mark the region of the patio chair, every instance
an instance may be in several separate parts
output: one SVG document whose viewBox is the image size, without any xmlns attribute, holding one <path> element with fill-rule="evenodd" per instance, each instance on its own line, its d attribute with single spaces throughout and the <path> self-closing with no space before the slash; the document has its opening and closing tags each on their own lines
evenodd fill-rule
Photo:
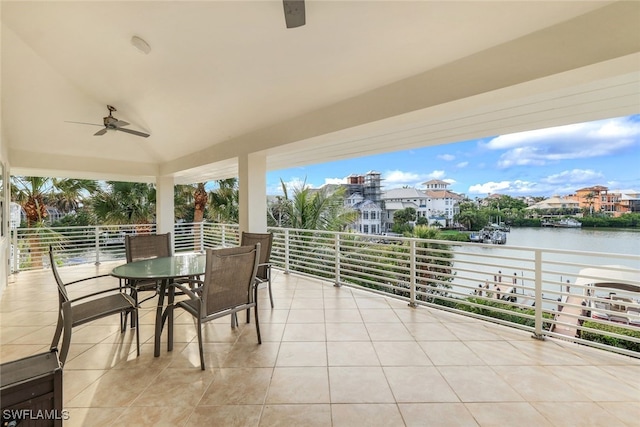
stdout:
<svg viewBox="0 0 640 427">
<path fill-rule="evenodd" d="M 59 302 L 58 319 L 56 330 L 51 345 L 51 350 L 57 349 L 62 334 L 63 337 L 59 353 L 60 364 L 64 365 L 69 350 L 72 328 L 99 319 L 116 314 L 121 314 L 121 333 L 125 332 L 127 315 L 131 314 L 132 320 L 137 322 L 138 316 L 137 306 L 132 296 L 122 292 L 121 286 L 93 292 L 70 300 L 67 290 L 68 286 L 104 277 L 112 277 L 107 274 L 90 277 L 65 283 L 62 280 L 58 272 L 53 250 L 50 246 L 49 255 L 51 267 L 58 289 Z M 136 335 L 137 355 L 140 356 L 139 333 L 139 328 L 136 328 Z"/>
<path fill-rule="evenodd" d="M 174 289 L 178 289 L 188 295 L 189 299 L 182 300 L 169 307 L 171 316 L 173 316 L 173 307 L 180 307 L 196 318 L 201 370 L 205 369 L 202 332 L 203 323 L 228 315 L 235 316 L 237 312 L 254 308 L 256 329 L 259 345 L 261 341 L 258 316 L 257 289 L 255 278 L 258 267 L 260 243 L 250 246 L 244 246 L 219 249 L 206 249 L 206 267 L 203 281 L 196 281 L 202 286 L 192 289 L 180 283 L 175 283 L 170 286 Z"/>
<path fill-rule="evenodd" d="M 128 235 L 125 236 L 125 250 L 127 263 L 149 259 L 172 256 L 171 242 L 170 233 L 152 234 Z M 157 280 L 150 279 L 142 280 L 128 281 L 126 284 L 129 288 L 137 306 L 143 302 L 153 298 L 158 294 L 159 284 Z M 141 301 L 138 300 L 138 292 L 153 291 L 153 295 L 150 296 Z M 135 327 L 133 320 L 130 326 Z"/>
<path fill-rule="evenodd" d="M 258 271 L 256 275 L 256 280 L 258 284 L 267 283 L 271 307 L 274 307 L 271 285 L 271 265 L 269 261 L 273 240 L 273 233 L 254 233 L 242 232 L 240 246 L 251 246 L 260 243 L 261 247 Z"/>
</svg>

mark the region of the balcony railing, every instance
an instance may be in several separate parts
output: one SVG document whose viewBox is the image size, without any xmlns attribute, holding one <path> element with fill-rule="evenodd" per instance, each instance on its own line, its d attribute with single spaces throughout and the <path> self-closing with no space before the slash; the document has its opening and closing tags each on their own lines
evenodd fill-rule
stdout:
<svg viewBox="0 0 640 427">
<path fill-rule="evenodd" d="M 640 256 L 632 255 L 519 247 L 383 236 L 296 229 L 272 228 L 274 239 L 271 262 L 286 273 L 292 272 L 326 279 L 338 286 L 351 286 L 401 299 L 413 306 L 425 305 L 530 331 L 534 337 L 543 338 L 547 336 L 568 340 L 640 358 L 640 278 L 634 266 L 640 265 Z M 47 267 L 46 256 L 49 245 L 54 246 L 66 264 L 97 263 L 104 261 L 124 259 L 124 234 L 155 232 L 155 225 L 72 227 L 48 229 L 15 229 L 12 235 L 12 272 Z M 196 252 L 209 248 L 239 245 L 238 225 L 199 223 L 181 223 L 174 227 L 174 249 L 176 253 Z M 594 280 L 601 282 L 620 275 L 625 276 L 626 289 L 596 288 L 579 279 L 580 272 L 591 267 L 599 268 L 589 273 Z"/>
</svg>

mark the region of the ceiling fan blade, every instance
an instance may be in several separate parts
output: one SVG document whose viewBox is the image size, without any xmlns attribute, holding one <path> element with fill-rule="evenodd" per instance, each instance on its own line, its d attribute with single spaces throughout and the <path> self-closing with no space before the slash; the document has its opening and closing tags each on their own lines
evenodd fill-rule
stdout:
<svg viewBox="0 0 640 427">
<path fill-rule="evenodd" d="M 99 136 L 103 135 L 107 132 L 107 128 L 105 126 L 104 128 L 98 131 L 93 135 L 95 136 Z"/>
<path fill-rule="evenodd" d="M 304 0 L 283 0 L 284 11 L 286 24 L 286 28 L 293 28 L 305 25 L 306 21 L 305 16 L 305 5 Z"/>
<path fill-rule="evenodd" d="M 84 122 L 70 121 L 64 121 L 67 123 L 82 124 L 86 125 L 99 126 L 105 126 L 102 124 L 88 123 Z"/>
<path fill-rule="evenodd" d="M 127 129 L 120 128 L 116 128 L 116 130 L 123 132 L 132 134 L 138 136 L 145 137 L 145 138 L 150 136 L 149 134 L 138 131 Z"/>
<path fill-rule="evenodd" d="M 117 127 L 128 126 L 130 123 L 120 120 L 118 120 L 112 124 L 116 126 Z"/>
</svg>

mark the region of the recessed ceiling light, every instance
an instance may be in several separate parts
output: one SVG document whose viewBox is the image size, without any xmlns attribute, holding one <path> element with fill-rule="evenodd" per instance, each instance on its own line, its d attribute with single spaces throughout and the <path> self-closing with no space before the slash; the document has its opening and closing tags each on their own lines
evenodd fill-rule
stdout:
<svg viewBox="0 0 640 427">
<path fill-rule="evenodd" d="M 131 39 L 131 44 L 135 47 L 141 52 L 145 54 L 148 54 L 151 50 L 151 48 L 147 42 L 141 38 L 137 36 L 133 36 Z"/>
</svg>

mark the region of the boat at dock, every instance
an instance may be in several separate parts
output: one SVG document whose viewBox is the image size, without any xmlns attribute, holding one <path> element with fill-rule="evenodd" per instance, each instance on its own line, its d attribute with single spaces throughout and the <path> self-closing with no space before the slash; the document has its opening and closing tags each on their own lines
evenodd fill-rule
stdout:
<svg viewBox="0 0 640 427">
<path fill-rule="evenodd" d="M 603 266 L 602 268 L 594 267 L 582 269 L 574 284 L 584 289 L 585 297 L 585 304 L 588 308 L 587 314 L 590 318 L 640 327 L 640 271 L 620 266 Z"/>
<path fill-rule="evenodd" d="M 469 238 L 471 242 L 480 243 L 502 244 L 506 244 L 507 239 L 507 235 L 505 231 L 500 230 L 489 227 L 486 227 L 481 230 L 477 232 L 473 232 L 469 234 Z"/>
<path fill-rule="evenodd" d="M 580 228 L 583 224 L 573 218 L 564 218 L 558 221 L 552 221 L 548 220 L 542 221 L 541 226 L 544 227 L 567 228 Z"/>
</svg>

